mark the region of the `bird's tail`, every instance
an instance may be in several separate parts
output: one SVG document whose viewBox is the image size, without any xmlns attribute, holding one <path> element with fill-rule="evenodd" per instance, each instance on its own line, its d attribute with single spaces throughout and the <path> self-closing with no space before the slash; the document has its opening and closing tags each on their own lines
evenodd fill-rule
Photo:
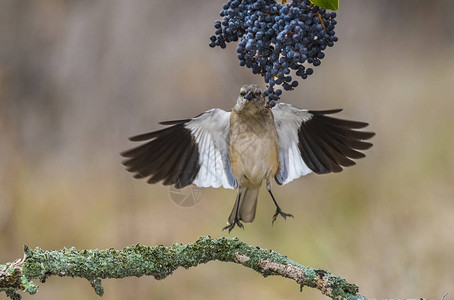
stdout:
<svg viewBox="0 0 454 300">
<path fill-rule="evenodd" d="M 239 203 L 236 203 L 233 208 L 228 220 L 229 224 L 232 224 L 234 221 L 237 208 L 239 204 L 238 215 L 239 220 L 249 223 L 253 222 L 255 216 L 257 204 L 258 195 L 259 191 L 259 187 L 254 188 L 248 187 L 250 188 L 243 188 L 242 191 Z"/>
</svg>

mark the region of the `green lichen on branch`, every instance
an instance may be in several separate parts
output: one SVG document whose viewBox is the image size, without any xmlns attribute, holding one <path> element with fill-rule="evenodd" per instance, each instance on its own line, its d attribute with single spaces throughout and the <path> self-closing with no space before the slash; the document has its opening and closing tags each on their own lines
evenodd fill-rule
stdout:
<svg viewBox="0 0 454 300">
<path fill-rule="evenodd" d="M 2 282 L 2 266 L 0 266 L 0 292 L 4 291 L 11 299 L 21 299 L 15 291 L 20 290 L 32 294 L 37 291 L 37 287 L 30 280 L 37 279 L 44 283 L 49 276 L 81 277 L 88 280 L 98 295 L 102 296 L 104 291 L 100 279 L 110 278 L 139 277 L 145 275 L 152 276 L 157 279 L 163 279 L 170 275 L 179 267 L 188 268 L 214 260 L 237 263 L 255 270 L 264 276 L 277 275 L 295 280 L 301 287 L 306 286 L 316 288 L 329 297 L 335 299 L 367 299 L 357 294 L 358 286 L 348 283 L 345 279 L 333 275 L 323 270 L 310 268 L 299 264 L 276 252 L 249 245 L 235 238 L 222 237 L 217 239 L 202 237 L 193 243 L 168 246 L 147 246 L 139 244 L 119 250 L 112 249 L 102 250 L 77 250 L 73 248 L 60 250 L 48 251 L 38 248 L 32 249 L 25 247 L 25 259 L 20 261 L 20 268 L 9 281 Z M 10 266 L 4 270 L 11 270 Z"/>
</svg>

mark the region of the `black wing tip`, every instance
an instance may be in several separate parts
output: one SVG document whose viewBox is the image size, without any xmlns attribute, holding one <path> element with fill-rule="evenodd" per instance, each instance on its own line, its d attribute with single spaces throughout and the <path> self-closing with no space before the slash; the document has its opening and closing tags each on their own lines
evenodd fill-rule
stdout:
<svg viewBox="0 0 454 300">
<path fill-rule="evenodd" d="M 181 120 L 176 120 L 164 121 L 158 123 L 161 125 L 172 125 L 183 124 L 188 122 L 192 120 L 190 119 L 185 119 Z"/>
<path fill-rule="evenodd" d="M 339 109 L 322 110 L 308 110 L 309 113 L 315 115 L 320 115 L 333 114 L 338 113 L 344 110 L 341 108 L 337 108 Z"/>
<path fill-rule="evenodd" d="M 367 122 L 359 121 L 355 121 L 343 119 L 341 119 L 325 116 L 327 117 L 323 117 L 328 121 L 345 123 L 341 126 L 353 129 L 361 129 L 369 126 L 370 124 Z M 344 110 L 340 108 L 339 109 L 323 110 L 308 110 L 309 113 L 315 116 L 321 116 L 338 113 Z M 371 132 L 372 135 L 370 137 L 374 136 L 376 134 Z"/>
<path fill-rule="evenodd" d="M 374 132 L 355 130 L 370 125 L 365 122 L 351 121 L 324 116 L 324 114 L 339 112 L 341 109 L 332 110 L 316 111 L 313 119 L 302 125 L 299 130 L 300 135 L 299 140 L 300 150 L 303 160 L 312 171 L 317 174 L 325 174 L 342 172 L 344 168 L 356 165 L 354 160 L 366 157 L 366 154 L 356 150 L 366 150 L 372 147 L 372 143 L 362 141 L 367 140 L 375 136 Z"/>
<path fill-rule="evenodd" d="M 363 131 L 358 131 L 356 132 L 360 132 L 365 136 L 361 139 L 359 140 L 367 140 L 375 136 L 376 134 L 375 132 Z M 373 146 L 373 144 L 370 145 Z"/>
<path fill-rule="evenodd" d="M 130 149 L 125 151 L 120 152 L 120 156 L 124 158 L 128 158 L 126 160 L 122 161 L 122 165 L 123 165 L 127 166 L 125 165 L 135 156 L 132 153 L 133 150 L 135 150 L 135 147 L 134 149 Z"/>
<path fill-rule="evenodd" d="M 128 138 L 129 141 L 137 142 L 142 141 L 149 140 L 148 135 L 149 137 L 150 133 L 145 133 L 143 134 L 142 134 L 134 136 Z"/>
<path fill-rule="evenodd" d="M 126 158 L 120 163 L 126 167 L 126 171 L 130 172 L 135 179 L 144 179 L 149 184 L 154 184 L 160 182 L 166 186 L 173 185 L 177 188 L 181 188 L 192 183 L 197 175 L 200 167 L 199 162 L 199 153 L 198 146 L 189 130 L 182 125 L 175 124 L 174 126 L 158 131 L 147 133 L 131 138 L 131 140 L 140 140 L 151 139 L 151 141 L 146 142 L 142 145 L 137 147 L 120 153 L 121 156 Z"/>
<path fill-rule="evenodd" d="M 176 120 L 159 122 L 160 125 L 170 126 L 166 128 L 155 131 L 145 133 L 137 135 L 130 137 L 129 138 L 130 141 L 137 142 L 150 140 L 159 136 L 163 134 L 167 134 L 170 131 L 174 130 L 175 128 L 179 128 L 184 124 L 192 120 L 190 119 L 186 119 L 184 120 Z M 176 126 L 176 125 L 180 125 L 181 126 Z"/>
<path fill-rule="evenodd" d="M 365 142 L 362 140 L 358 142 L 360 142 L 360 145 L 355 145 L 355 146 L 351 148 L 355 150 L 364 151 L 370 149 L 373 145 L 374 144 L 369 142 Z"/>
<path fill-rule="evenodd" d="M 132 176 L 136 179 L 142 179 L 148 177 L 146 176 L 145 176 L 139 173 L 137 173 Z"/>
</svg>

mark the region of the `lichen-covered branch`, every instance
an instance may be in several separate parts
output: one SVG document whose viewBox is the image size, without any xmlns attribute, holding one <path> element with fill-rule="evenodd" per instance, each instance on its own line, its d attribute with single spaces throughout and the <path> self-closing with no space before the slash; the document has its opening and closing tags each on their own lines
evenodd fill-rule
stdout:
<svg viewBox="0 0 454 300">
<path fill-rule="evenodd" d="M 333 299 L 368 299 L 356 293 L 359 289 L 356 285 L 348 283 L 345 279 L 333 275 L 323 270 L 307 267 L 299 264 L 276 252 L 249 245 L 235 238 L 224 237 L 216 239 L 208 237 L 202 237 L 193 243 L 185 244 L 177 244 L 167 247 L 162 245 L 149 247 L 139 244 L 119 250 L 112 249 L 102 250 L 77 250 L 73 248 L 60 250 L 48 251 L 38 248 L 32 249 L 25 247 L 25 257 L 7 265 L 0 265 L 0 292 L 5 292 L 11 299 L 20 299 L 19 291 L 27 292 L 33 294 L 37 292 L 37 286 L 30 280 L 37 279 L 44 283 L 48 276 L 61 276 L 80 277 L 88 280 L 98 295 L 103 295 L 103 288 L 101 284 L 101 279 L 108 278 L 121 278 L 135 276 L 151 275 L 156 279 L 163 279 L 180 267 L 188 268 L 215 260 L 236 263 L 255 270 L 264 276 L 276 275 L 295 280 L 301 287 L 306 286 L 319 289 L 323 294 Z"/>
</svg>

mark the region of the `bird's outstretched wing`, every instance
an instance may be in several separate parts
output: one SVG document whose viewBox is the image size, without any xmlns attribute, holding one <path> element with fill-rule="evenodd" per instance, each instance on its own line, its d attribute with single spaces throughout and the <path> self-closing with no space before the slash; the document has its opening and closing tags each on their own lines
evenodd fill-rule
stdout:
<svg viewBox="0 0 454 300">
<path fill-rule="evenodd" d="M 280 155 L 280 173 L 274 178 L 278 184 L 285 184 L 311 172 L 322 174 L 343 171 L 342 167 L 347 167 L 356 164 L 352 159 L 357 159 L 365 156 L 362 152 L 356 151 L 369 149 L 373 144 L 363 141 L 373 137 L 374 133 L 354 130 L 366 127 L 367 123 L 334 118 L 326 115 L 337 113 L 342 109 L 319 111 L 303 110 L 284 103 L 279 103 L 272 109 L 279 138 Z"/>
<path fill-rule="evenodd" d="M 235 188 L 237 183 L 231 171 L 228 154 L 228 134 L 230 123 L 230 112 L 215 108 L 205 112 L 194 118 L 185 120 L 161 122 L 162 125 L 173 125 L 164 129 L 131 137 L 130 141 L 148 141 L 147 143 L 122 153 L 126 159 L 123 163 L 128 171 L 134 173 L 134 178 L 144 178 L 149 177 L 148 183 L 156 183 L 162 180 L 164 185 L 173 185 L 177 188 L 181 188 L 193 183 L 200 187 L 214 187 Z"/>
</svg>

